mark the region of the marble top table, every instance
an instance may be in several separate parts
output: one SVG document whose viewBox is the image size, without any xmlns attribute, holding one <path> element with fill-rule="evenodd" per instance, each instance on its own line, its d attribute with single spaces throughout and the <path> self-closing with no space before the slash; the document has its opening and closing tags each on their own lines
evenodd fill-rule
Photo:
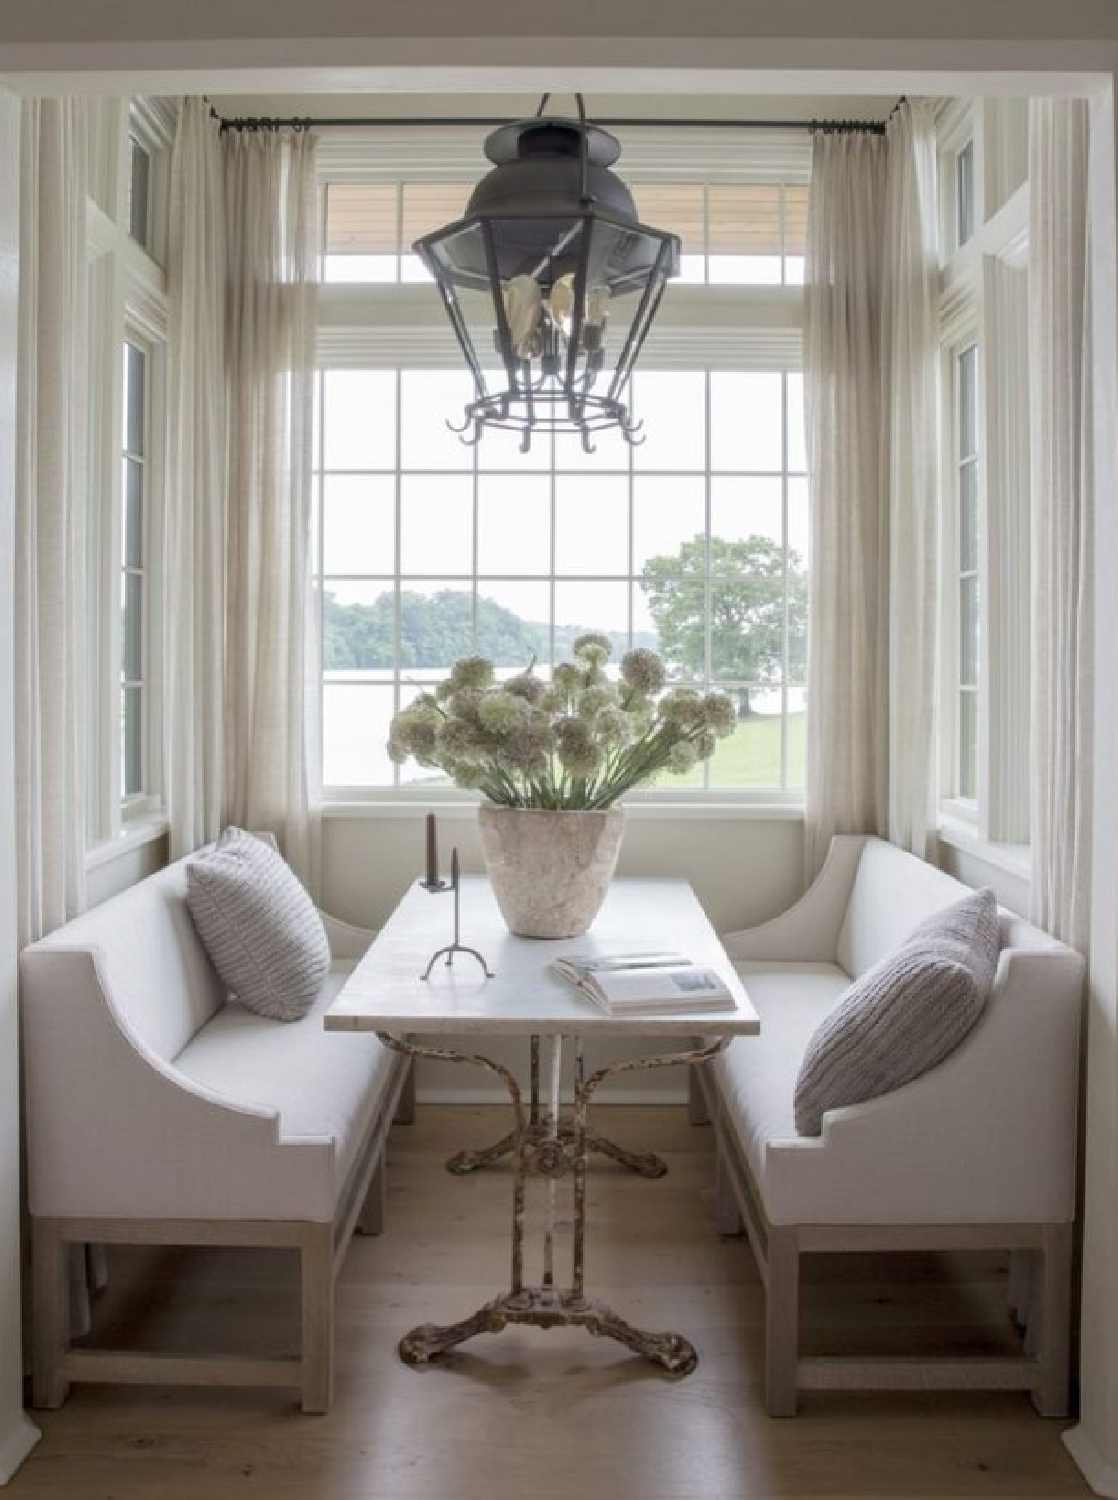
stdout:
<svg viewBox="0 0 1118 1500">
<path fill-rule="evenodd" d="M 459 1174 L 511 1157 L 513 1188 L 511 1286 L 469 1316 L 451 1325 L 422 1324 L 405 1335 L 398 1348 L 404 1362 L 421 1367 L 481 1332 L 498 1332 L 510 1325 L 575 1326 L 619 1342 L 674 1375 L 689 1374 L 699 1357 L 680 1334 L 641 1331 L 585 1292 L 586 1184 L 588 1153 L 595 1150 L 649 1178 L 663 1175 L 667 1165 L 650 1153 L 632 1152 L 587 1129 L 588 1106 L 599 1085 L 613 1073 L 673 1064 L 706 1062 L 737 1036 L 759 1032 L 759 1019 L 689 884 L 676 879 L 616 879 L 590 932 L 573 939 L 535 940 L 510 935 L 486 879 L 475 877 L 458 881 L 459 920 L 455 922 L 455 894 L 413 885 L 324 1016 L 327 1030 L 374 1030 L 384 1044 L 413 1058 L 451 1060 L 488 1069 L 509 1089 L 513 1127 L 502 1140 L 480 1151 L 462 1151 L 447 1166 Z M 715 969 L 735 996 L 736 1010 L 610 1016 L 568 981 L 549 971 L 550 962 L 563 953 L 626 953 L 649 949 L 679 951 L 695 964 Z M 479 1050 L 488 1038 L 514 1033 L 531 1038 L 530 1108 L 515 1073 L 491 1056 L 450 1047 L 448 1038 L 462 1036 Z M 546 1192 L 540 1281 L 524 1283 L 525 1197 L 529 1178 L 543 1178 Z M 666 1045 L 654 1055 L 612 1062 L 588 1072 L 583 1059 L 584 1037 L 661 1037 Z M 565 1287 L 556 1283 L 555 1258 L 560 1228 L 556 1213 L 557 1185 L 564 1176 L 573 1179 L 571 1279 Z M 561 1105 L 560 1083 L 564 1045 L 574 1052 L 574 1104 L 567 1115 Z M 540 1045 L 550 1051 L 550 1084 L 541 1108 Z M 453 936 L 452 962 L 431 958 Z"/>
<path fill-rule="evenodd" d="M 324 1017 L 326 1029 L 423 1034 L 619 1035 L 728 1037 L 759 1032 L 759 1019 L 689 883 L 675 879 L 616 879 L 600 912 L 588 933 L 572 939 L 543 940 L 514 937 L 505 926 L 487 879 L 467 876 L 460 881 L 461 939 L 483 955 L 494 975 L 488 980 L 474 957 L 459 952 L 450 967 L 440 959 L 425 982 L 421 977 L 434 950 L 451 939 L 452 895 L 413 884 Z M 575 986 L 548 970 L 552 959 L 567 953 L 627 953 L 644 949 L 678 951 L 697 965 L 714 969 L 729 987 L 737 1003 L 736 1011 L 687 1011 L 620 1017 L 607 1015 Z"/>
</svg>

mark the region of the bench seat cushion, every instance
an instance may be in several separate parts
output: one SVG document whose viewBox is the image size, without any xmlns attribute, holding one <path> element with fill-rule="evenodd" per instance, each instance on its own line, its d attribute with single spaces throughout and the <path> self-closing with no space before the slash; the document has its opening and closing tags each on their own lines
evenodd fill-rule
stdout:
<svg viewBox="0 0 1118 1500">
<path fill-rule="evenodd" d="M 793 1107 L 795 1081 L 805 1049 L 821 1020 L 834 1008 L 851 983 L 849 975 L 834 963 L 740 961 L 734 965 L 761 1020 L 760 1035 L 736 1039 L 713 1063 L 719 1091 L 737 1133 L 755 1181 L 765 1183 L 768 1141 L 798 1140 Z"/>
<path fill-rule="evenodd" d="M 173 1068 L 211 1093 L 238 1105 L 278 1112 L 280 1140 L 333 1140 L 336 1144 L 334 1163 L 334 1191 L 340 1191 L 383 1099 L 393 1065 L 393 1055 L 370 1033 L 325 1032 L 321 1018 L 347 976 L 343 972 L 330 973 L 310 1010 L 302 1019 L 287 1023 L 260 1016 L 232 1001 L 198 1031 L 174 1060 Z"/>
</svg>

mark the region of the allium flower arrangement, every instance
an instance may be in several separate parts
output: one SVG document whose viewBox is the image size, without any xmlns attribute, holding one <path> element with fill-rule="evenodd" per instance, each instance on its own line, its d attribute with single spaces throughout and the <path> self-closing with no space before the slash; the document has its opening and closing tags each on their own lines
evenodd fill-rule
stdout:
<svg viewBox="0 0 1118 1500">
<path fill-rule="evenodd" d="M 659 655 L 639 647 L 621 657 L 619 681 L 612 681 L 604 668 L 612 649 L 607 637 L 590 632 L 579 637 L 572 646 L 573 661 L 557 664 L 548 682 L 535 674 L 532 666 L 500 684 L 495 681 L 493 663 L 481 656 L 461 658 L 433 693 L 422 693 L 392 719 L 388 744 L 389 757 L 398 764 L 412 756 L 420 765 L 441 768 L 459 787 L 476 788 L 492 803 L 519 808 L 600 810 L 610 807 L 620 796 L 664 771 L 682 775 L 713 754 L 717 740 L 733 733 L 737 716 L 727 695 L 679 686 L 664 691 L 665 671 Z"/>
</svg>

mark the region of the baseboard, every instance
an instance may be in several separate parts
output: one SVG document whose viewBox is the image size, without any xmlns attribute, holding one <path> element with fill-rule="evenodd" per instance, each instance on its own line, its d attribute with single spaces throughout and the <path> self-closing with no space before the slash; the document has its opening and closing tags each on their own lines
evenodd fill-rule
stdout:
<svg viewBox="0 0 1118 1500">
<path fill-rule="evenodd" d="M 509 1094 L 502 1089 L 482 1087 L 457 1089 L 436 1087 L 427 1089 L 421 1087 L 417 1091 L 417 1103 L 435 1105 L 509 1105 Z M 594 1096 L 594 1107 L 661 1105 L 683 1107 L 687 1106 L 688 1098 L 686 1090 L 619 1089 L 603 1090 Z M 573 1097 L 565 1092 L 562 1102 L 567 1105 L 573 1105 Z"/>
<path fill-rule="evenodd" d="M 40 1431 L 22 1412 L 0 1441 L 0 1485 L 6 1485 L 14 1476 L 41 1436 Z"/>
<path fill-rule="evenodd" d="M 1081 1423 L 1063 1433 L 1064 1444 L 1094 1492 L 1111 1500 L 1118 1500 L 1118 1464 L 1107 1462 L 1099 1452 Z"/>
</svg>

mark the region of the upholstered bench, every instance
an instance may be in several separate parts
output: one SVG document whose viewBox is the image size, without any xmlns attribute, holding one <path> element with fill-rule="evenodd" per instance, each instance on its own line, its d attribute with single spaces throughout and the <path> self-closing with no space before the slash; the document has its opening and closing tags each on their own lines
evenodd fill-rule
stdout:
<svg viewBox="0 0 1118 1500">
<path fill-rule="evenodd" d="M 21 959 L 29 1198 L 33 1229 L 33 1387 L 37 1406 L 59 1406 L 72 1380 L 296 1386 L 305 1411 L 326 1411 L 331 1401 L 334 1280 L 353 1227 L 375 1233 L 381 1225 L 385 1134 L 410 1082 L 405 1065 L 372 1037 L 325 1032 L 320 1017 L 371 936 L 325 918 L 332 965 L 308 1014 L 293 1023 L 267 1019 L 230 1000 L 190 920 L 184 859 L 75 919 L 25 951 Z M 69 1330 L 68 1246 L 85 1242 L 293 1247 L 301 1256 L 301 1348 L 297 1358 L 190 1357 L 75 1347 Z"/>
<path fill-rule="evenodd" d="M 760 1037 L 736 1040 L 699 1080 L 717 1133 L 717 1213 L 723 1232 L 747 1231 L 766 1289 L 766 1390 L 771 1414 L 793 1414 L 800 1387 L 1028 1389 L 1041 1413 L 1067 1413 L 1072 1229 L 1074 1219 L 1078 1060 L 1084 966 L 1079 954 L 1004 910 L 999 913 L 1000 945 L 992 988 L 978 1021 L 957 1048 L 927 1072 L 883 1094 L 823 1112 L 821 1134 L 798 1134 L 794 1112 L 797 1081 L 809 1041 L 854 980 L 899 948 L 918 923 L 969 894 L 959 881 L 878 839 L 846 836 L 834 839 L 823 871 L 799 903 L 768 923 L 723 938 L 762 1021 Z M 1020 1357 L 943 1359 L 801 1358 L 799 1350 L 799 1268 L 804 1252 L 977 1249 L 1016 1251 L 1019 1314 L 1027 1329 Z"/>
</svg>

